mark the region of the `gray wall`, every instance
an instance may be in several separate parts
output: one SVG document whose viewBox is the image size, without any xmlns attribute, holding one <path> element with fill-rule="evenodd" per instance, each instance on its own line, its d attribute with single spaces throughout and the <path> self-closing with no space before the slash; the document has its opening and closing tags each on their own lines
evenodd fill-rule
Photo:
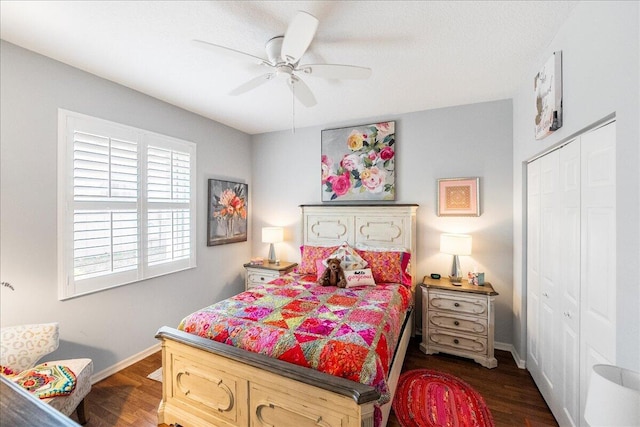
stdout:
<svg viewBox="0 0 640 427">
<path fill-rule="evenodd" d="M 184 316 L 201 307 L 232 295 L 243 289 L 243 261 L 250 258 L 250 244 L 246 242 L 212 247 L 206 247 L 207 179 L 216 177 L 251 183 L 251 143 L 248 135 L 126 88 L 2 41 L 0 45 L 1 146 L 0 153 L 0 234 L 0 273 L 2 281 L 9 281 L 15 289 L 1 288 L 1 325 L 55 321 L 61 322 L 61 344 L 56 357 L 91 357 L 98 373 L 156 344 L 155 333 L 161 325 L 175 326 Z M 58 301 L 56 277 L 57 206 L 56 191 L 57 169 L 57 108 L 62 108 L 191 141 L 197 144 L 197 268 L 64 301 Z"/>
<path fill-rule="evenodd" d="M 513 170 L 514 218 L 514 343 L 520 356 L 526 358 L 526 291 L 524 258 L 526 245 L 524 230 L 524 162 L 608 116 L 614 114 L 617 119 L 617 265 L 617 364 L 640 372 L 640 289 L 638 277 L 640 253 L 640 177 L 638 169 L 640 140 L 640 17 L 639 2 L 580 2 L 547 49 L 541 53 L 523 80 L 523 85 L 513 99 L 514 147 Z M 542 140 L 535 140 L 533 134 L 533 118 L 534 94 L 532 85 L 533 77 L 552 52 L 563 50 L 563 99 L 564 127 Z"/>
<path fill-rule="evenodd" d="M 436 272 L 446 275 L 450 270 L 451 256 L 439 253 L 439 235 L 443 232 L 469 232 L 473 238 L 473 254 L 469 257 L 461 257 L 462 271 L 470 271 L 475 266 L 482 271 L 500 294 L 496 301 L 496 340 L 510 344 L 512 340 L 512 228 L 512 107 L 510 99 L 492 102 L 374 118 L 365 118 L 356 122 L 327 124 L 321 127 L 269 133 L 253 136 L 253 236 L 259 236 L 261 226 L 282 225 L 286 231 L 285 242 L 277 245 L 276 251 L 279 258 L 284 260 L 299 261 L 299 246 L 302 241 L 302 228 L 299 204 L 321 204 L 320 165 L 321 130 L 325 129 L 390 120 L 396 120 L 396 176 L 397 188 L 396 203 L 415 203 L 419 205 L 417 224 L 418 232 L 416 266 L 418 283 L 425 274 Z M 481 217 L 436 217 L 436 179 L 450 177 L 469 177 L 480 176 Z M 257 238 L 253 240 L 253 254 L 267 257 L 268 247 Z"/>
</svg>

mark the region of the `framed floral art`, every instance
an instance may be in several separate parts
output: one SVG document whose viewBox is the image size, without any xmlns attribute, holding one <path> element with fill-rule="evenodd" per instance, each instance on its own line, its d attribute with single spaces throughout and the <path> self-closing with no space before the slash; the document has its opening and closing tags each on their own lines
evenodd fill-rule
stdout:
<svg viewBox="0 0 640 427">
<path fill-rule="evenodd" d="M 247 241 L 248 194 L 248 184 L 214 179 L 208 179 L 208 210 L 207 233 L 207 246 L 212 246 L 244 241 Z"/>
<path fill-rule="evenodd" d="M 378 123 L 334 129 L 323 130 L 321 134 L 321 171 L 322 201 L 395 201 L 395 121 Z"/>
</svg>

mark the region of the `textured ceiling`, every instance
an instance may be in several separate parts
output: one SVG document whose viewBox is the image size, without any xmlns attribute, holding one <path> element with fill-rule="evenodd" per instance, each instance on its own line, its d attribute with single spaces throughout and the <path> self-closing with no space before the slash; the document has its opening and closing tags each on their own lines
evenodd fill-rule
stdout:
<svg viewBox="0 0 640 427">
<path fill-rule="evenodd" d="M 290 129 L 295 115 L 295 126 L 299 128 L 450 106 L 510 98 L 574 7 L 576 2 L 564 1 L 227 1 L 2 1 L 0 5 L 0 27 L 2 39 L 251 134 Z M 191 40 L 199 39 L 226 46 L 265 58 L 264 44 L 272 37 L 283 34 L 298 9 L 312 14 L 320 20 L 315 39 L 300 63 L 320 63 L 349 64 L 369 67 L 374 71 L 368 80 L 335 81 L 308 77 L 304 78 L 319 103 L 310 109 L 293 102 L 291 93 L 283 80 L 277 79 L 241 96 L 227 95 L 233 88 L 265 72 L 263 68 L 195 47 Z"/>
</svg>

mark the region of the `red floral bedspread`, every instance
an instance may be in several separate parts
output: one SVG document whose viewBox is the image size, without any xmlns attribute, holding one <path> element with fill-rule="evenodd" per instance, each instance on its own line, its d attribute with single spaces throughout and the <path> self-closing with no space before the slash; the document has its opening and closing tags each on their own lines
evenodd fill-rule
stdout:
<svg viewBox="0 0 640 427">
<path fill-rule="evenodd" d="M 253 352 L 258 353 L 375 387 L 382 394 L 378 404 L 385 404 L 390 398 L 386 379 L 403 324 L 406 312 L 411 303 L 410 289 L 398 284 L 379 284 L 374 287 L 364 287 L 345 289 L 317 286 L 314 277 L 291 273 L 267 284 L 242 293 L 195 312 L 182 320 L 179 329 Z"/>
</svg>

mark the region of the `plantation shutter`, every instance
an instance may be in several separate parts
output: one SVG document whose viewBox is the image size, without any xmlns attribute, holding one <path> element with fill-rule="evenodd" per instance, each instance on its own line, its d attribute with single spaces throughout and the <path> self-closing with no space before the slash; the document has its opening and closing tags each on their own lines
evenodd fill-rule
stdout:
<svg viewBox="0 0 640 427">
<path fill-rule="evenodd" d="M 165 263 L 170 261 L 188 258 L 190 254 L 191 230 L 191 221 L 189 209 L 189 203 L 191 198 L 190 181 L 190 153 L 150 146 L 148 152 L 148 179 L 147 196 L 149 209 L 148 216 L 147 263 L 151 266 Z"/>
<path fill-rule="evenodd" d="M 78 280 L 131 270 L 137 270 L 138 264 L 139 222 L 136 207 L 138 196 L 138 144 L 134 141 L 121 140 L 102 135 L 97 135 L 79 131 L 73 131 L 73 188 L 74 214 L 73 247 L 74 280 Z"/>
<path fill-rule="evenodd" d="M 195 267 L 195 199 L 195 144 L 86 116 L 60 110 L 60 140 L 59 225 L 61 238 L 59 244 L 60 274 L 59 297 L 63 299 L 160 275 Z"/>
</svg>

